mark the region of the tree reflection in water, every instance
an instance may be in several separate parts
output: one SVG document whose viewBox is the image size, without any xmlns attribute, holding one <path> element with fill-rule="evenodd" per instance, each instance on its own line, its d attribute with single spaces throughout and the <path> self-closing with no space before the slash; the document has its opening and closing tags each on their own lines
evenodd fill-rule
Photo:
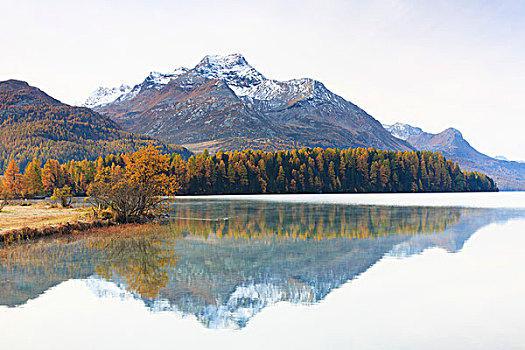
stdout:
<svg viewBox="0 0 525 350">
<path fill-rule="evenodd" d="M 157 297 L 161 288 L 166 287 L 169 270 L 175 267 L 178 258 L 171 246 L 165 241 L 167 230 L 158 226 L 154 226 L 137 233 L 133 231 L 124 233 L 125 237 L 121 235 L 113 235 L 93 240 L 88 240 L 88 247 L 101 253 L 101 263 L 94 267 L 97 275 L 107 280 L 111 280 L 114 274 L 124 278 L 128 291 L 136 293 L 145 298 L 153 298 Z"/>
<path fill-rule="evenodd" d="M 524 215 L 521 211 L 435 207 L 403 207 L 351 206 L 327 204 L 287 203 L 179 199 L 173 209 L 171 222 L 165 225 L 120 226 L 85 234 L 44 240 L 0 249 L 0 305 L 14 306 L 23 304 L 61 282 L 72 279 L 109 280 L 140 298 L 153 310 L 166 307 L 194 315 L 208 327 L 242 328 L 252 316 L 266 306 L 281 300 L 309 304 L 321 300 L 333 289 L 361 274 L 386 255 L 402 257 L 418 253 L 429 247 L 440 247 L 450 252 L 458 251 L 469 237 L 481 227 L 490 223 Z"/>
</svg>

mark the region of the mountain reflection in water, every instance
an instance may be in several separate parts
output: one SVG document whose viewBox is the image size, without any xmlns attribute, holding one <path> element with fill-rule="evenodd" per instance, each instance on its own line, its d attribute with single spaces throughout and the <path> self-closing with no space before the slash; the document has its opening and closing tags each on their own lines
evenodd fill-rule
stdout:
<svg viewBox="0 0 525 350">
<path fill-rule="evenodd" d="M 194 316 L 208 328 L 242 328 L 260 310 L 279 301 L 306 304 L 319 302 L 334 289 L 361 274 L 385 256 L 406 257 L 432 247 L 442 248 L 451 253 L 457 252 L 471 235 L 487 224 L 523 216 L 520 210 L 431 207 L 393 207 L 213 200 L 178 199 L 173 208 L 171 223 L 164 225 L 153 225 L 113 228 L 106 232 L 44 240 L 22 245 L 7 247 L 0 250 L 0 304 L 12 307 L 22 305 L 62 282 L 72 279 L 83 279 L 94 293 L 102 297 L 108 296 L 140 298 L 154 312 L 167 310 Z"/>
</svg>

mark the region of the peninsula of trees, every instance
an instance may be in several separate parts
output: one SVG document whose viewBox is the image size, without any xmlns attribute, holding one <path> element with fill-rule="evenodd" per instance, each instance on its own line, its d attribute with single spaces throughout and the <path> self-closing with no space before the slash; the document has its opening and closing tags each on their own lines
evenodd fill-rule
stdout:
<svg viewBox="0 0 525 350">
<path fill-rule="evenodd" d="M 1 195 L 5 198 L 30 198 L 38 196 L 51 195 L 58 189 L 80 196 L 88 194 L 90 189 L 101 189 L 101 183 L 107 183 L 116 178 L 121 179 L 131 165 L 137 167 L 137 154 L 140 154 L 140 164 L 164 164 L 156 169 L 164 180 L 169 179 L 177 186 L 162 185 L 171 188 L 170 193 L 179 195 L 200 194 L 253 194 L 276 193 L 348 193 L 371 192 L 428 192 L 497 191 L 497 187 L 492 179 L 484 174 L 461 171 L 457 163 L 446 159 L 439 153 L 406 151 L 402 152 L 384 151 L 371 148 L 339 149 L 304 148 L 299 150 L 268 152 L 247 150 L 240 152 L 219 152 L 211 156 L 207 151 L 184 160 L 179 154 L 162 154 L 151 145 L 148 150 L 130 154 L 109 155 L 95 160 L 70 161 L 60 164 L 56 159 L 48 159 L 44 162 L 34 158 L 22 172 L 14 161 L 10 161 L 0 181 Z M 138 176 L 125 181 L 143 181 Z M 155 191 L 156 195 L 162 195 L 161 191 Z"/>
</svg>

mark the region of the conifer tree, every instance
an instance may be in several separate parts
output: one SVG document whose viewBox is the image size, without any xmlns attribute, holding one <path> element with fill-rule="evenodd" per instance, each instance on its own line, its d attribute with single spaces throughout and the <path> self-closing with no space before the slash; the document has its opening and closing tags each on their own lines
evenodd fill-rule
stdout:
<svg viewBox="0 0 525 350">
<path fill-rule="evenodd" d="M 24 197 L 32 197 L 43 194 L 42 172 L 40 160 L 34 158 L 32 162 L 27 165 L 24 174 L 22 181 L 23 188 L 22 192 Z"/>
<path fill-rule="evenodd" d="M 8 165 L 4 174 L 3 185 L 3 191 L 5 198 L 20 198 L 22 195 L 22 174 L 18 171 L 20 171 L 18 166 L 14 160 L 11 160 Z"/>
</svg>

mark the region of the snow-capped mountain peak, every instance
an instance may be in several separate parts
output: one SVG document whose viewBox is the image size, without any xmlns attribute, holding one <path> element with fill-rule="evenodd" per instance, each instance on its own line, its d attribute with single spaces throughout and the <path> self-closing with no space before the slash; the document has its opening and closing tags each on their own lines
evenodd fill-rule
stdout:
<svg viewBox="0 0 525 350">
<path fill-rule="evenodd" d="M 231 54 L 226 56 L 216 55 L 209 55 L 205 57 L 195 66 L 194 71 L 211 79 L 219 79 L 225 82 L 234 92 L 237 96 L 249 98 L 255 100 L 268 101 L 276 98 L 289 97 L 293 95 L 296 98 L 313 96 L 314 92 L 322 92 L 326 90 L 322 84 L 309 78 L 295 79 L 283 82 L 267 78 L 251 66 L 241 54 Z"/>
<path fill-rule="evenodd" d="M 407 124 L 401 123 L 400 124 L 399 122 L 392 125 L 389 125 L 383 124 L 383 127 L 388 131 L 394 136 L 401 139 L 406 140 L 411 136 L 413 136 L 421 134 L 424 132 L 421 128 L 415 127 L 412 126 Z"/>
<path fill-rule="evenodd" d="M 239 54 L 231 54 L 229 55 L 207 55 L 195 66 L 195 70 L 200 73 L 208 76 L 211 78 L 225 79 L 232 78 L 243 78 L 256 81 L 261 81 L 266 79 L 262 74 L 249 65 L 245 58 Z"/>
<path fill-rule="evenodd" d="M 206 56 L 195 66 L 194 70 L 198 73 L 203 75 L 211 79 L 219 79 L 225 82 L 235 93 L 238 97 L 247 96 L 252 96 L 259 85 L 267 81 L 265 77 L 251 66 L 241 54 L 231 54 L 226 56 L 216 55 L 210 55 Z"/>
<path fill-rule="evenodd" d="M 227 55 L 207 55 L 191 70 L 210 79 L 218 79 L 223 81 L 238 97 L 264 101 L 276 99 L 299 99 L 309 97 L 325 95 L 329 91 L 319 82 L 308 78 L 288 80 L 284 82 L 268 79 L 249 64 L 242 54 L 231 54 Z M 151 72 L 142 83 L 136 85 L 132 88 L 121 89 L 117 88 L 99 88 L 85 101 L 84 106 L 92 108 L 101 107 L 113 102 L 120 102 L 132 99 L 142 91 L 150 89 L 160 90 L 172 80 L 190 71 L 188 68 L 180 67 L 171 72 L 163 73 L 156 71 Z"/>
<path fill-rule="evenodd" d="M 131 86 L 122 84 L 121 86 L 117 87 L 107 88 L 109 87 L 99 87 L 87 98 L 85 102 L 82 106 L 85 107 L 92 108 L 96 106 L 100 106 L 108 104 L 115 101 L 121 96 L 130 92 L 131 90 Z"/>
<path fill-rule="evenodd" d="M 160 89 L 164 86 L 168 84 L 171 80 L 176 78 L 188 71 L 188 68 L 180 67 L 168 73 L 163 73 L 155 71 L 150 73 L 146 78 L 142 85 L 146 87 L 153 87 L 157 89 Z"/>
<path fill-rule="evenodd" d="M 131 99 L 144 89 L 149 89 L 154 88 L 159 90 L 169 83 L 173 79 L 175 79 L 189 70 L 183 67 L 180 67 L 170 72 L 164 73 L 154 71 L 149 74 L 141 84 L 137 84 L 132 88 L 128 85 L 123 84 L 119 87 L 99 87 L 88 97 L 82 106 L 90 108 L 101 107 L 110 103 L 118 101 L 123 101 Z"/>
</svg>

